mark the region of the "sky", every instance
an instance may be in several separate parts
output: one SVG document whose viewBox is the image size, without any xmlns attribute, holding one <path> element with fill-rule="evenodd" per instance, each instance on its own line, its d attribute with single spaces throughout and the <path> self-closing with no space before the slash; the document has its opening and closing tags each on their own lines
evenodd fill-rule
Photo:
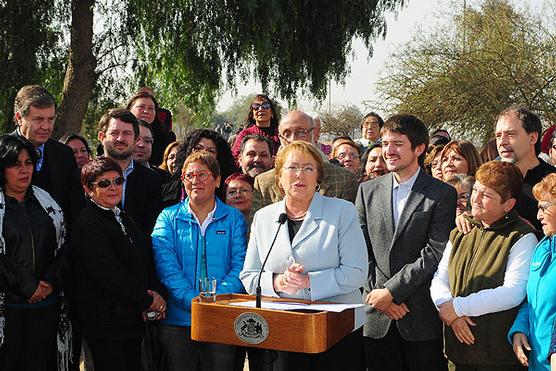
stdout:
<svg viewBox="0 0 556 371">
<path fill-rule="evenodd" d="M 387 34 L 385 39 L 378 39 L 374 45 L 374 50 L 372 58 L 368 58 L 368 52 L 360 40 L 353 40 L 353 57 L 350 62 L 351 72 L 347 77 L 344 86 L 333 82 L 331 86 L 331 93 L 319 106 L 318 102 L 303 98 L 298 100 L 298 107 L 307 111 L 327 112 L 330 100 L 332 108 L 336 105 L 356 105 L 364 113 L 373 109 L 364 103 L 374 98 L 374 84 L 379 76 L 389 55 L 409 41 L 420 27 L 426 32 L 449 21 L 445 14 L 452 12 L 455 7 L 463 7 L 464 0 L 407 0 L 405 6 L 395 14 L 391 13 L 387 15 Z M 246 84 L 238 84 L 238 94 L 234 97 L 230 92 L 223 94 L 218 104 L 218 111 L 224 111 L 239 97 L 260 92 L 261 84 L 252 80 Z M 513 3 L 518 7 L 526 5 L 533 9 L 539 9 L 549 3 L 556 3 L 556 0 L 514 0 Z M 472 0 L 467 0 L 468 5 L 476 2 Z"/>
</svg>

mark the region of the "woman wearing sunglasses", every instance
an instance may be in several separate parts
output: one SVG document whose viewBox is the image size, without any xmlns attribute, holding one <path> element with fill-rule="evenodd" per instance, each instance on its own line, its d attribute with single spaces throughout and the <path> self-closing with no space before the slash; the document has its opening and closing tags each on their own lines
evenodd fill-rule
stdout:
<svg viewBox="0 0 556 371">
<path fill-rule="evenodd" d="M 166 311 L 166 302 L 162 295 L 166 291 L 157 279 L 155 274 L 149 237 L 139 228 L 127 214 L 118 208 L 122 195 L 124 180 L 120 166 L 112 159 L 100 156 L 83 166 L 81 174 L 81 182 L 89 201 L 74 225 L 71 238 L 71 253 L 74 285 L 73 302 L 77 324 L 90 348 L 96 370 L 141 370 L 141 344 L 145 331 L 144 320 L 164 319 Z"/>
<path fill-rule="evenodd" d="M 253 134 L 263 135 L 272 141 L 273 145 L 273 155 L 275 155 L 280 145 L 280 141 L 278 135 L 278 130 L 279 116 L 271 99 L 266 95 L 262 94 L 258 94 L 253 100 L 250 105 L 247 120 L 247 127 L 239 132 L 235 140 L 232 150 L 233 156 L 237 160 L 240 150 L 242 141 L 245 136 Z"/>
<path fill-rule="evenodd" d="M 239 276 L 244 261 L 246 246 L 246 227 L 244 219 L 240 211 L 227 205 L 216 197 L 215 192 L 220 183 L 221 177 L 218 161 L 208 151 L 195 151 L 186 159 L 181 172 L 187 198 L 178 204 L 164 209 L 158 218 L 152 234 L 153 249 L 157 271 L 160 279 L 170 293 L 167 314 L 158 329 L 159 340 L 166 355 L 169 371 L 220 371 L 233 370 L 236 348 L 226 345 L 204 343 L 191 340 L 191 301 L 199 295 L 200 279 L 212 277 L 216 280 L 216 294 L 237 293 L 244 292 Z"/>
</svg>

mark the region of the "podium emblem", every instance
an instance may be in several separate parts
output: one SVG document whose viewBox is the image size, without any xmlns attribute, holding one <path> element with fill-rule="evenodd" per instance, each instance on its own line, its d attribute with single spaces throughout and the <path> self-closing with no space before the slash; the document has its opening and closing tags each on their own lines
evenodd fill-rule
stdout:
<svg viewBox="0 0 556 371">
<path fill-rule="evenodd" d="M 234 324 L 234 330 L 237 337 L 246 344 L 259 344 L 266 340 L 269 333 L 269 329 L 267 321 L 263 317 L 256 313 L 250 312 L 246 312 L 237 317 Z"/>
</svg>

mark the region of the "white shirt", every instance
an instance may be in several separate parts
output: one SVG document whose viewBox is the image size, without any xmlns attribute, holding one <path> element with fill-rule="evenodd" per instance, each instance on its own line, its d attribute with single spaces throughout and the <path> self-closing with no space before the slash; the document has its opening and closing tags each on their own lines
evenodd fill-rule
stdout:
<svg viewBox="0 0 556 371">
<path fill-rule="evenodd" d="M 395 226 L 397 227 L 399 217 L 403 211 L 408 197 L 415 182 L 419 174 L 420 168 L 418 168 L 416 172 L 409 179 L 399 184 L 394 175 L 393 180 L 392 196 L 393 212 L 393 218 Z"/>
<path fill-rule="evenodd" d="M 532 254 L 538 241 L 533 233 L 528 233 L 522 237 L 511 247 L 504 276 L 504 281 L 501 286 L 490 289 L 484 289 L 464 297 L 453 298 L 451 294 L 448 273 L 448 265 L 452 247 L 452 243 L 448 241 L 437 270 L 432 280 L 430 290 L 432 300 L 437 307 L 446 302 L 453 299 L 453 306 L 458 317 L 465 316 L 473 317 L 505 310 L 515 307 L 521 303 L 526 295 L 526 288 Z"/>
<path fill-rule="evenodd" d="M 217 207 L 217 202 L 215 202 L 215 205 L 212 211 L 208 213 L 208 214 L 203 223 L 200 223 L 199 219 L 198 218 L 195 214 L 193 210 L 191 208 L 189 203 L 188 205 L 188 212 L 193 215 L 193 216 L 195 220 L 199 225 L 201 234 L 204 238 L 207 229 L 214 219 L 214 215 Z"/>
</svg>

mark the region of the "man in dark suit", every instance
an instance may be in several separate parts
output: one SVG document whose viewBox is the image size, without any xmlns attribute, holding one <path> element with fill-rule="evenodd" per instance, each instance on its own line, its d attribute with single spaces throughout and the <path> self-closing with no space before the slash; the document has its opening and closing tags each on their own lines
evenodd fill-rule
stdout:
<svg viewBox="0 0 556 371">
<path fill-rule="evenodd" d="M 21 135 L 31 142 L 37 150 L 39 157 L 33 173 L 32 184 L 46 190 L 62 208 L 67 223 L 71 225 L 71 221 L 77 217 L 83 205 L 84 199 L 76 163 L 71 148 L 50 138 L 52 133 L 56 112 L 56 103 L 54 97 L 43 87 L 36 85 L 29 85 L 21 88 L 16 96 L 14 104 L 14 118 L 17 128 L 14 134 Z"/>
<path fill-rule="evenodd" d="M 366 304 L 367 321 L 364 327 L 364 340 L 366 364 L 369 369 L 385 371 L 448 370 L 442 347 L 442 325 L 429 294 L 430 282 L 440 260 L 455 219 L 456 195 L 454 188 L 427 175 L 421 167 L 429 138 L 425 125 L 417 117 L 410 115 L 396 115 L 387 120 L 381 131 L 383 155 L 390 173 L 361 184 L 356 201 L 362 227 L 369 253 L 369 277 L 364 289 L 363 298 Z"/>
<path fill-rule="evenodd" d="M 357 191 L 358 184 L 355 174 L 344 168 L 330 164 L 326 156 L 322 154 L 325 160 L 324 167 L 324 177 L 319 192 L 325 196 L 341 198 L 349 201 L 354 202 Z M 292 110 L 280 121 L 278 129 L 282 147 L 296 140 L 302 140 L 314 144 L 312 132 L 314 129 L 313 119 L 302 111 L 298 110 Z M 252 210 L 254 212 L 263 207 L 282 200 L 284 196 L 283 191 L 276 185 L 275 176 L 275 170 L 271 169 L 255 177 Z"/>
<path fill-rule="evenodd" d="M 121 203 L 122 209 L 131 215 L 138 224 L 140 228 L 150 235 L 159 214 L 162 209 L 161 180 L 157 174 L 134 161 L 132 157 L 136 139 L 139 135 L 139 129 L 137 120 L 131 112 L 125 109 L 116 108 L 107 111 L 100 120 L 98 138 L 103 147 L 105 156 L 112 158 L 121 166 L 125 180 L 124 185 L 124 191 Z"/>
</svg>

